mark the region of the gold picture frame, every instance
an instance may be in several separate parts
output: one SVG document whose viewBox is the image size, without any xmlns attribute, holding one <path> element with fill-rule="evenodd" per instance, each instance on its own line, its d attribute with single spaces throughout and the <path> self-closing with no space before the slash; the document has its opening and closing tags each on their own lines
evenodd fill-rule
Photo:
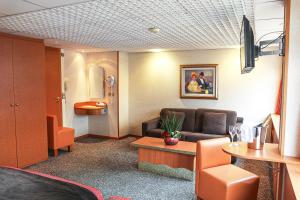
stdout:
<svg viewBox="0 0 300 200">
<path fill-rule="evenodd" d="M 216 100 L 218 99 L 217 80 L 217 64 L 190 64 L 188 65 L 180 65 L 180 98 L 187 99 L 209 99 Z"/>
</svg>

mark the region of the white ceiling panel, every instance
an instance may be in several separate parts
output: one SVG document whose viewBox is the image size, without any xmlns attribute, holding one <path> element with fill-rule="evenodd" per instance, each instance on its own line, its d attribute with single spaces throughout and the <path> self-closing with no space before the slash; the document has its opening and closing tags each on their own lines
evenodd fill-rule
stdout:
<svg viewBox="0 0 300 200">
<path fill-rule="evenodd" d="M 283 18 L 284 8 L 283 10 L 284 6 L 283 1 L 268 1 L 270 2 L 260 3 L 256 3 L 255 6 L 255 19 L 262 19 L 279 18 Z"/>
<path fill-rule="evenodd" d="M 258 20 L 255 22 L 256 26 L 257 31 L 258 30 L 262 30 L 277 31 L 282 31 L 283 29 L 284 19 L 265 19 L 263 20 Z"/>
<path fill-rule="evenodd" d="M 261 38 L 263 40 L 269 40 L 274 39 L 280 35 L 283 30 L 284 26 L 284 2 L 281 0 L 255 0 L 254 3 L 254 11 L 255 19 L 254 17 L 255 22 L 256 38 L 257 40 Z M 260 37 L 265 36 L 262 38 Z"/>
<path fill-rule="evenodd" d="M 11 15 L 28 12 L 39 10 L 43 8 L 43 7 L 35 5 L 31 3 L 26 2 L 21 0 L 1 0 L 0 3 L 0 13 L 6 14 L 7 15 Z"/>
<path fill-rule="evenodd" d="M 90 1 L 92 0 L 27 0 L 25 1 L 30 2 L 47 8 L 51 8 L 55 7 L 68 5 L 80 3 Z"/>
<path fill-rule="evenodd" d="M 220 0 L 216 1 L 206 0 L 110 0 L 95 0 L 76 4 L 58 7 L 12 16 L 0 17 L 0 29 L 23 34 L 35 35 L 35 37 L 40 38 L 56 39 L 81 45 L 110 50 L 137 51 L 147 49 L 160 49 L 184 50 L 222 48 L 230 47 L 239 45 L 239 33 L 243 14 L 247 16 L 254 29 L 254 7 L 253 0 Z M 153 26 L 160 27 L 160 32 L 156 34 L 149 32 L 148 28 Z M 29 0 L 35 3 L 47 2 L 45 0 Z"/>
</svg>

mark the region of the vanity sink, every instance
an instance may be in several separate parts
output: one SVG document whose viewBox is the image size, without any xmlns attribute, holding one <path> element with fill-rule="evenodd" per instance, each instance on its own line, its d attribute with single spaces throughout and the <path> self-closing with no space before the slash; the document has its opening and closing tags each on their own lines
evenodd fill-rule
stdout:
<svg viewBox="0 0 300 200">
<path fill-rule="evenodd" d="M 74 104 L 74 108 L 75 114 L 80 115 L 101 115 L 106 113 L 106 104 L 102 105 L 98 105 L 97 102 L 91 101 L 87 102 L 79 102 Z"/>
<path fill-rule="evenodd" d="M 81 106 L 80 108 L 85 109 L 103 109 L 101 107 L 88 105 L 83 105 L 85 106 Z"/>
</svg>

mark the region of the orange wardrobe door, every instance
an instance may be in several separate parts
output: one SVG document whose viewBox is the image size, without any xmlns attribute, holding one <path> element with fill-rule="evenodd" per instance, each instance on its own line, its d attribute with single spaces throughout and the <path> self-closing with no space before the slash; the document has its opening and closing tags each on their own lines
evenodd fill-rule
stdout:
<svg viewBox="0 0 300 200">
<path fill-rule="evenodd" d="M 0 102 L 0 165 L 14 166 L 15 168 L 17 165 L 16 146 L 15 123 L 14 108 L 13 77 L 12 54 L 12 39 L 0 36 L 0 95 L 1 93 Z"/>
<path fill-rule="evenodd" d="M 59 48 L 46 47 L 45 51 L 46 61 L 45 66 L 46 64 L 46 82 L 47 88 L 46 86 L 47 96 L 47 114 L 49 114 L 57 116 L 58 124 L 58 126 L 62 126 L 62 101 L 61 80 L 61 52 Z"/>
<path fill-rule="evenodd" d="M 45 48 L 42 42 L 22 39 L 14 39 L 13 47 L 14 79 L 14 89 L 16 108 L 15 106 L 16 126 L 17 145 L 18 165 L 20 167 L 24 167 L 47 159 L 48 157 L 47 141 L 46 122 L 46 94 L 45 90 L 46 86 L 45 75 Z"/>
</svg>

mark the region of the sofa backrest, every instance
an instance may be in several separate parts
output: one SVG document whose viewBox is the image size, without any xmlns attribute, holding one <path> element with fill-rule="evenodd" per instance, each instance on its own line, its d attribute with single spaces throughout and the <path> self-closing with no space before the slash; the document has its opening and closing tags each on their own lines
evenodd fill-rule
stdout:
<svg viewBox="0 0 300 200">
<path fill-rule="evenodd" d="M 225 110 L 213 109 L 204 109 L 200 108 L 202 109 L 197 109 L 195 115 L 195 119 L 194 132 L 202 132 L 203 122 L 204 113 L 207 112 L 224 113 L 226 114 L 226 133 L 229 133 L 229 126 L 231 125 L 235 125 L 237 120 L 237 113 L 234 111 Z"/>
<path fill-rule="evenodd" d="M 177 108 L 163 108 L 161 111 L 160 115 L 161 117 L 168 111 L 180 112 L 184 112 L 185 113 L 185 117 L 184 121 L 182 125 L 182 131 L 194 131 L 195 119 L 195 114 L 196 110 L 195 109 Z"/>
</svg>

